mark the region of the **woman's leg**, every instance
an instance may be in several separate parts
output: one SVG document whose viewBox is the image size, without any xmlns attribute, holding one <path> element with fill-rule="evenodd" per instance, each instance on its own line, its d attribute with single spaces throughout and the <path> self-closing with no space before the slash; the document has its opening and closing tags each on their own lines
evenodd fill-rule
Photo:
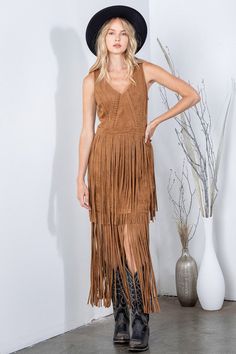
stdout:
<svg viewBox="0 0 236 354">
<path fill-rule="evenodd" d="M 132 248 L 132 244 L 131 240 L 132 240 L 130 231 L 130 227 L 132 227 L 132 225 L 130 225 L 128 226 L 126 223 L 124 226 L 124 245 L 126 257 L 127 264 L 131 273 L 135 273 L 137 271 L 137 267 L 135 262 L 134 255 Z"/>
<path fill-rule="evenodd" d="M 144 312 L 142 295 L 140 285 L 134 253 L 134 244 L 132 244 L 132 236 L 134 236 L 134 231 L 132 228 L 136 227 L 132 224 L 125 224 L 124 231 L 124 245 L 126 257 L 126 261 L 127 265 L 126 271 L 129 289 L 131 300 L 131 311 L 132 335 L 129 344 L 129 351 L 143 351 L 148 349 L 149 329 L 149 314 Z M 141 264 L 145 261 L 141 258 Z M 142 270 L 143 273 L 143 267 Z"/>
<path fill-rule="evenodd" d="M 114 316 L 115 322 L 115 326 L 113 338 L 113 343 L 129 343 L 130 338 L 129 329 L 130 318 L 129 309 L 127 305 L 127 300 L 124 291 L 121 277 L 120 276 L 119 268 L 117 268 L 115 272 L 115 276 L 113 276 L 112 289 L 112 299 Z"/>
</svg>

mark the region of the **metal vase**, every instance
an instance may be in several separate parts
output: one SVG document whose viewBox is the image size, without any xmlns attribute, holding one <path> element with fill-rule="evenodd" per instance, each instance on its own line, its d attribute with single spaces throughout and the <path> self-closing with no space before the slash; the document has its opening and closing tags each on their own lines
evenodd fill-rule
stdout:
<svg viewBox="0 0 236 354">
<path fill-rule="evenodd" d="M 177 296 L 179 301 L 181 305 L 186 307 L 190 307 L 195 305 L 198 299 L 196 287 L 197 282 L 198 272 L 196 261 L 190 256 L 188 248 L 183 248 L 181 257 L 178 260 L 176 264 L 175 274 L 176 280 L 176 284 Z"/>
</svg>

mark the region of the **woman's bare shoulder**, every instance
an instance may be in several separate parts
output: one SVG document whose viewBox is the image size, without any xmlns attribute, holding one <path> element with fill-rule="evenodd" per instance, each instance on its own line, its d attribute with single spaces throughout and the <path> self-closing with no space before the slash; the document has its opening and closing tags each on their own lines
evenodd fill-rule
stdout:
<svg viewBox="0 0 236 354">
<path fill-rule="evenodd" d="M 140 59 L 139 57 L 138 62 L 141 63 L 146 77 L 146 74 L 148 77 L 148 73 L 150 73 L 156 66 L 156 68 L 160 66 L 156 65 L 149 61 L 145 59 L 141 58 Z"/>
<path fill-rule="evenodd" d="M 94 81 L 95 74 L 93 70 L 92 72 L 88 72 L 86 76 L 84 76 L 83 80 L 83 84 L 84 83 L 87 85 L 92 85 Z"/>
<path fill-rule="evenodd" d="M 93 70 L 92 72 L 88 72 L 86 76 L 84 76 L 83 81 L 83 89 L 87 92 L 93 92 L 94 90 L 95 73 Z"/>
<path fill-rule="evenodd" d="M 143 66 L 144 70 L 148 72 L 148 71 L 153 70 L 156 66 L 156 68 L 159 67 L 159 68 L 161 67 L 147 60 L 143 60 Z"/>
<path fill-rule="evenodd" d="M 148 89 L 154 81 L 152 77 L 153 67 L 156 64 L 154 64 L 149 61 L 145 59 L 140 59 L 140 62 L 142 65 L 143 70 L 146 82 Z"/>
<path fill-rule="evenodd" d="M 164 77 L 166 78 L 172 76 L 171 73 L 170 73 L 159 65 L 151 62 L 147 60 L 146 59 L 143 63 L 143 69 L 148 82 L 153 83 L 153 82 L 157 82 L 162 83 L 163 76 Z"/>
</svg>

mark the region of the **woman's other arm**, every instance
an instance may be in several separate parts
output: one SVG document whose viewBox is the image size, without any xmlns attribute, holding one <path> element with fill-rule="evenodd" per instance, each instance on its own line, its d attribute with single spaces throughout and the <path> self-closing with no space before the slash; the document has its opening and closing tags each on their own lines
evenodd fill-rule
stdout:
<svg viewBox="0 0 236 354">
<path fill-rule="evenodd" d="M 82 206 L 90 210 L 88 188 L 86 185 L 84 180 L 85 178 L 90 150 L 94 135 L 94 131 L 96 115 L 96 103 L 94 95 L 94 71 L 85 76 L 83 80 L 82 90 L 83 94 L 83 99 L 82 97 L 83 105 L 83 122 L 81 131 L 80 136 L 78 150 L 78 164 L 77 187 L 77 198 Z"/>
<path fill-rule="evenodd" d="M 165 87 L 179 94 L 182 98 L 172 107 L 166 112 L 153 120 L 149 123 L 147 127 L 146 138 L 151 137 L 153 134 L 157 125 L 166 120 L 177 115 L 182 112 L 194 105 L 200 101 L 200 97 L 197 91 L 193 87 L 183 80 L 173 75 L 161 67 L 155 64 L 145 61 L 143 65 L 144 72 L 147 85 L 149 85 L 156 82 Z"/>
</svg>

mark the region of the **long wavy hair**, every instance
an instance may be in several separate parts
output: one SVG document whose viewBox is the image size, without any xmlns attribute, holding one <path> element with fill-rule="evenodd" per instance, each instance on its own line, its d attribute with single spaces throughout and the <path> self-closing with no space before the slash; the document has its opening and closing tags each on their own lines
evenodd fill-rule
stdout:
<svg viewBox="0 0 236 354">
<path fill-rule="evenodd" d="M 96 70 L 96 69 L 100 69 L 100 72 L 97 78 L 97 82 L 101 80 L 105 77 L 110 81 L 110 76 L 108 72 L 109 54 L 106 44 L 105 40 L 111 21 L 116 18 L 112 18 L 105 22 L 98 33 L 95 45 L 97 56 L 97 60 L 89 70 L 89 73 Z M 124 54 L 124 60 L 127 66 L 127 78 L 136 85 L 135 81 L 132 77 L 135 66 L 138 66 L 138 63 L 143 61 L 135 56 L 135 54 L 137 47 L 137 43 L 135 35 L 135 30 L 133 26 L 132 26 L 130 22 L 123 18 L 115 17 L 119 18 L 122 23 L 124 29 L 125 29 L 128 36 L 128 43 L 127 48 Z"/>
</svg>

